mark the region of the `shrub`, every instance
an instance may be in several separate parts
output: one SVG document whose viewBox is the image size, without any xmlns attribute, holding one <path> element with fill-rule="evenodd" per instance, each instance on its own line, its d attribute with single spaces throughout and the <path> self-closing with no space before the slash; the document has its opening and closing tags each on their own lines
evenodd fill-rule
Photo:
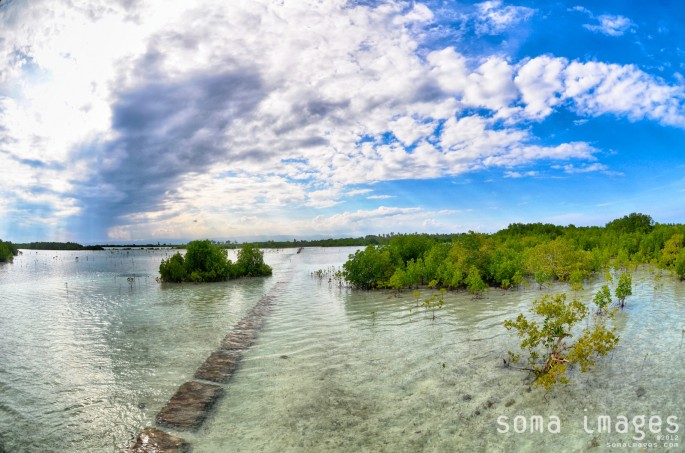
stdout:
<svg viewBox="0 0 685 453">
<path fill-rule="evenodd" d="M 18 255 L 18 250 L 16 246 L 11 242 L 4 242 L 0 239 L 0 263 L 5 262 L 9 262 L 13 261 L 14 256 Z"/>
<path fill-rule="evenodd" d="M 237 261 L 233 268 L 232 276 L 246 276 L 250 277 L 261 276 L 267 276 L 272 275 L 272 268 L 263 262 L 263 252 L 258 249 L 258 248 L 248 244 L 245 244 L 238 253 Z"/>
<path fill-rule="evenodd" d="M 630 274 L 625 272 L 620 275 L 619 280 L 617 286 L 615 290 L 615 294 L 619 302 L 621 308 L 623 308 L 625 304 L 625 297 L 632 295 L 632 278 Z"/>
<path fill-rule="evenodd" d="M 542 386 L 548 391 L 555 383 L 568 383 L 567 368 L 578 364 L 582 373 L 595 365 L 596 356 L 606 355 L 619 342 L 614 329 L 607 328 L 607 322 L 612 316 L 611 311 L 605 316 L 596 316 L 591 326 L 585 328 L 575 341 L 571 340 L 573 327 L 588 317 L 589 311 L 586 305 L 576 299 L 567 303 L 565 293 L 557 295 L 545 295 L 542 299 L 534 301 L 532 311 L 543 319 L 542 324 L 529 320 L 521 313 L 515 320 L 505 320 L 504 327 L 508 330 L 515 330 L 522 339 L 520 347 L 527 352 L 529 368 L 523 368 L 535 373 L 535 385 Z M 520 358 L 520 354 L 509 353 L 511 363 L 516 363 Z"/>
<path fill-rule="evenodd" d="M 181 282 L 186 280 L 186 275 L 187 275 L 184 264 L 184 258 L 179 252 L 167 259 L 162 261 L 159 268 L 161 279 L 162 281 L 171 282 Z"/>
<path fill-rule="evenodd" d="M 162 281 L 169 282 L 182 282 L 187 281 L 198 282 L 209 282 L 224 281 L 232 277 L 250 276 L 248 277 L 272 275 L 272 268 L 263 262 L 263 253 L 257 248 L 248 244 L 244 245 L 239 252 L 236 264 L 227 259 L 227 250 L 212 244 L 209 240 L 193 241 L 188 244 L 185 257 L 178 253 L 161 262 L 159 269 Z"/>
<path fill-rule="evenodd" d="M 685 280 L 685 250 L 682 250 L 678 255 L 676 260 L 674 269 L 677 277 L 681 280 Z"/>
<path fill-rule="evenodd" d="M 348 260 L 343 266 L 345 279 L 354 287 L 362 289 L 369 289 L 387 286 L 388 282 L 394 271 L 390 254 L 387 250 L 373 246 L 368 246 L 366 249 L 358 251 L 350 255 Z"/>
</svg>

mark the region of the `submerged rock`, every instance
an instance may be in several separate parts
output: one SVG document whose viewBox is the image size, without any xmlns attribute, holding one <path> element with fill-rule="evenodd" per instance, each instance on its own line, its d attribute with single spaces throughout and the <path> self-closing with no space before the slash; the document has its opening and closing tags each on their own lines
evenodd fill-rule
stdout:
<svg viewBox="0 0 685 453">
<path fill-rule="evenodd" d="M 237 330 L 258 330 L 262 327 L 264 322 L 263 318 L 253 315 L 245 318 L 240 321 L 236 326 Z"/>
<path fill-rule="evenodd" d="M 152 427 L 146 427 L 139 435 L 133 445 L 126 449 L 125 453 L 178 453 L 191 451 L 189 445 L 183 439 Z"/>
<path fill-rule="evenodd" d="M 253 330 L 239 331 L 235 330 L 237 331 L 233 331 L 224 338 L 221 344 L 221 349 L 230 350 L 238 350 L 247 349 L 251 345 L 254 340 L 256 336 L 256 332 Z"/>
<path fill-rule="evenodd" d="M 237 366 L 242 354 L 236 350 L 219 350 L 212 353 L 198 369 L 194 375 L 195 379 L 201 379 L 220 383 L 224 383 L 231 377 Z"/>
<path fill-rule="evenodd" d="M 179 429 L 193 429 L 198 427 L 207 416 L 210 409 L 221 394 L 222 390 L 220 386 L 212 384 L 191 381 L 183 384 L 172 397 L 165 407 L 159 413 L 156 419 L 158 424 Z"/>
</svg>

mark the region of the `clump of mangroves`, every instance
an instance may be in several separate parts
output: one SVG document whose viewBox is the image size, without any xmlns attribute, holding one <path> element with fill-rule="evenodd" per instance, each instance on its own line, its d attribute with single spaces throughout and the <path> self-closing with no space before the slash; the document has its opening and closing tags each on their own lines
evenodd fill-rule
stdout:
<svg viewBox="0 0 685 453">
<path fill-rule="evenodd" d="M 264 263 L 262 251 L 250 244 L 244 244 L 238 252 L 238 256 L 235 263 L 228 259 L 226 249 L 212 243 L 208 240 L 191 241 L 187 246 L 185 256 L 178 252 L 167 259 L 162 260 L 159 270 L 161 280 L 165 282 L 210 282 L 225 281 L 231 278 L 267 276 L 272 274 L 272 268 Z"/>
<path fill-rule="evenodd" d="M 613 306 L 611 290 L 608 285 L 602 286 L 592 301 L 593 309 L 574 295 L 570 300 L 566 294 L 546 295 L 533 303 L 531 319 L 522 314 L 515 319 L 505 321 L 504 328 L 515 331 L 521 339 L 520 348 L 526 358 L 526 366 L 518 367 L 523 354 L 509 351 L 508 359 L 503 359 L 505 366 L 530 371 L 534 376 L 534 383 L 548 390 L 556 383 L 568 383 L 567 370 L 577 366 L 582 373 L 594 366 L 598 357 L 605 355 L 615 347 L 619 339 L 611 322 L 617 309 L 625 306 L 626 297 L 632 294 L 631 270 L 644 263 L 672 271 L 679 280 L 685 280 L 685 225 L 657 224 L 649 215 L 633 213 L 608 223 L 603 227 L 558 226 L 550 224 L 513 224 L 494 234 L 470 232 L 447 237 L 423 234 L 392 235 L 385 245 L 371 245 L 350 255 L 343 267 L 342 276 L 351 287 L 368 290 L 385 288 L 399 290 L 427 287 L 445 290 L 466 289 L 478 300 L 489 287 L 511 289 L 532 281 L 541 289 L 556 282 L 569 283 L 572 290 L 582 289 L 583 283 L 604 273 L 611 282 L 611 269 L 619 278 L 614 291 L 618 308 Z"/>
<path fill-rule="evenodd" d="M 344 277 L 351 286 L 361 289 L 389 288 L 394 289 L 418 288 L 434 281 L 441 287 L 449 289 L 466 289 L 475 293 L 482 292 L 488 287 L 515 288 L 529 280 L 542 287 L 556 281 L 579 284 L 605 270 L 611 265 L 624 269 L 647 263 L 671 270 L 681 279 L 685 279 L 685 225 L 657 224 L 647 215 L 634 213 L 600 227 L 559 226 L 539 223 L 527 224 L 512 224 L 494 234 L 471 232 L 447 236 L 422 234 L 393 235 L 385 245 L 371 245 L 351 255 L 343 267 Z"/>
<path fill-rule="evenodd" d="M 7 242 L 0 240 L 0 263 L 8 262 L 12 262 L 13 258 L 18 255 L 19 251 L 17 246 L 11 242 Z"/>
</svg>

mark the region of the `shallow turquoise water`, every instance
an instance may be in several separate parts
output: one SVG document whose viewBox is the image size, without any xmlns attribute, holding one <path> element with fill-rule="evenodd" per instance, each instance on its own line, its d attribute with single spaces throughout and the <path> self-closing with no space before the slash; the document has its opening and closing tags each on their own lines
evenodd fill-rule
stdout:
<svg viewBox="0 0 685 453">
<path fill-rule="evenodd" d="M 195 451 L 588 451 L 620 451 L 627 448 L 610 444 L 632 441 L 640 429 L 631 424 L 627 433 L 586 433 L 583 426 L 585 416 L 590 427 L 601 416 L 659 416 L 664 420 L 661 435 L 670 434 L 674 445 L 667 445 L 646 427 L 643 442 L 659 442 L 655 451 L 684 451 L 685 408 L 682 332 L 685 327 L 685 285 L 666 276 L 656 285 L 647 269 L 637 271 L 626 311 L 618 314 L 620 345 L 597 368 L 550 395 L 529 387 L 526 374 L 502 367 L 502 357 L 519 342 L 501 326 L 503 321 L 527 310 L 540 292 L 531 287 L 516 291 L 491 290 L 480 302 L 463 293 L 450 293 L 435 319 L 415 306 L 410 293 L 352 291 L 310 276 L 317 269 L 341 265 L 353 249 L 306 249 L 298 255 L 295 250 L 266 251 L 265 260 L 275 268 L 273 277 L 204 285 L 160 285 L 154 280 L 165 251 L 47 252 L 26 251 L 10 265 L 0 266 L 0 451 L 121 451 L 143 427 L 154 425 L 154 417 L 181 383 L 185 382 L 238 320 L 280 281 L 285 282 L 265 326 L 209 418 L 197 432 L 173 432 L 191 442 Z M 515 433 L 514 417 L 530 419 L 532 415 L 561 419 L 561 433 Z M 667 416 L 676 417 L 677 434 L 665 431 Z M 579 296 L 588 300 L 600 282 L 595 282 Z M 505 417 L 509 432 L 499 433 L 501 417 Z"/>
</svg>

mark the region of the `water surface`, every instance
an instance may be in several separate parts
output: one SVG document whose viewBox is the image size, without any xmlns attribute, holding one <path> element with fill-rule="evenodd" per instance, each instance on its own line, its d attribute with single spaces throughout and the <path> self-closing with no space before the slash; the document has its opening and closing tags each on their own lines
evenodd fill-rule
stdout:
<svg viewBox="0 0 685 453">
<path fill-rule="evenodd" d="M 638 429 L 631 425 L 628 433 L 585 433 L 584 416 L 591 427 L 598 416 L 661 416 L 665 432 L 667 416 L 676 416 L 680 439 L 685 432 L 683 346 L 685 285 L 666 276 L 656 284 L 648 269 L 640 269 L 633 277 L 633 295 L 617 318 L 619 347 L 595 369 L 549 395 L 530 387 L 527 374 L 501 366 L 507 351 L 518 346 L 517 337 L 501 327 L 503 321 L 529 309 L 531 302 L 543 294 L 532 287 L 514 291 L 491 290 L 482 301 L 460 292 L 449 293 L 435 318 L 416 306 L 411 292 L 356 292 L 310 275 L 318 269 L 340 266 L 353 249 L 305 249 L 299 254 L 293 249 L 265 252 L 265 260 L 275 268 L 273 277 L 202 285 L 161 285 L 155 281 L 160 260 L 171 251 L 25 252 L 9 265 L 0 266 L 0 451 L 121 451 L 143 427 L 153 425 L 155 416 L 182 382 L 186 382 L 237 321 L 279 281 L 286 283 L 256 343 L 247 353 L 207 422 L 196 432 L 176 432 L 200 452 L 227 451 L 554 451 L 615 451 L 611 443 L 634 441 Z M 514 416 L 559 416 L 562 433 L 514 433 Z M 601 282 L 594 282 L 578 295 L 588 301 Z M 677 446 L 660 443 L 657 451 L 683 451 L 681 439 Z M 508 417 L 509 433 L 499 433 L 501 416 Z M 657 442 L 657 435 L 645 428 L 645 442 Z"/>
</svg>

